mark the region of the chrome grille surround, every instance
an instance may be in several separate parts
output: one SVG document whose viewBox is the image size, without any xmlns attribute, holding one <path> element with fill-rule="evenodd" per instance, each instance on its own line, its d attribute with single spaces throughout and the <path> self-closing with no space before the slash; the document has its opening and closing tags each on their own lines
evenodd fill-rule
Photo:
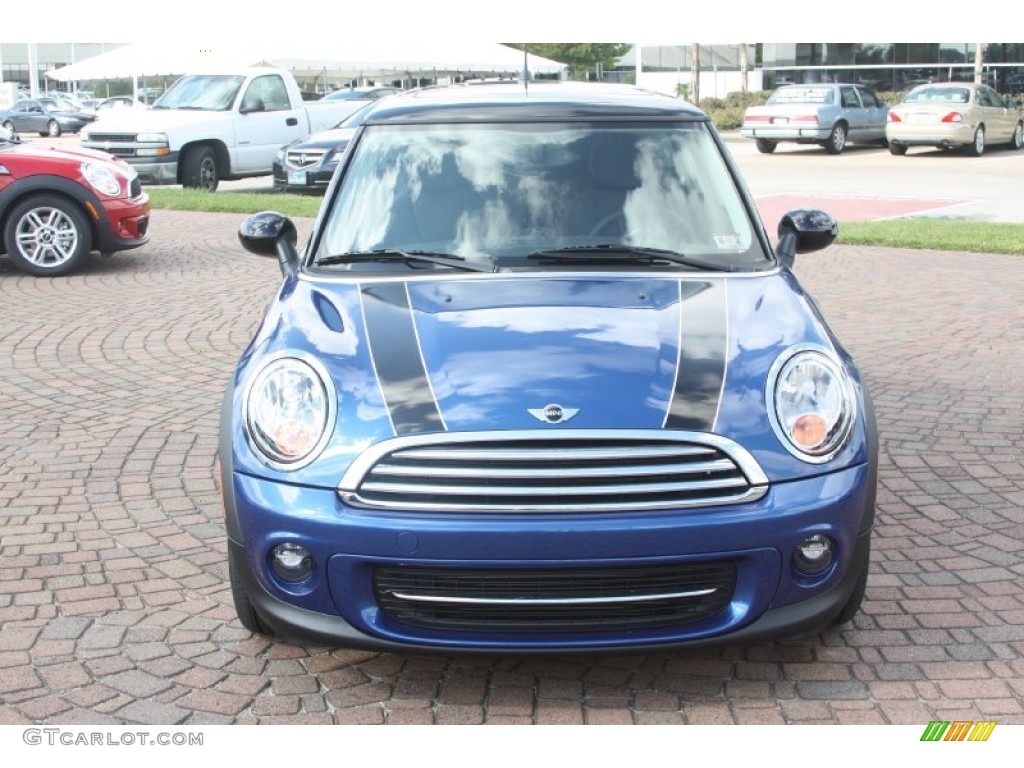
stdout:
<svg viewBox="0 0 1024 768">
<path fill-rule="evenodd" d="M 752 502 L 766 494 L 769 480 L 748 451 L 725 437 L 703 433 L 659 430 L 561 430 L 546 432 L 535 430 L 428 434 L 393 438 L 370 447 L 353 462 L 337 488 L 344 503 L 356 507 L 410 511 L 485 512 L 607 512 L 688 508 Z"/>
<path fill-rule="evenodd" d="M 290 150 L 286 152 L 285 162 L 288 167 L 296 169 L 304 169 L 316 166 L 321 162 L 327 150 L 317 149 L 307 149 L 305 150 Z"/>
</svg>

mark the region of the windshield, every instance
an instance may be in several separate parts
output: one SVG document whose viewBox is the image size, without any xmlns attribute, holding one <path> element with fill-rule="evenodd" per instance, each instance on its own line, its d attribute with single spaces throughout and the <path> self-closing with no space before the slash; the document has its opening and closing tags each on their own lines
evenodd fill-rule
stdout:
<svg viewBox="0 0 1024 768">
<path fill-rule="evenodd" d="M 152 109 L 187 109 L 221 111 L 230 109 L 244 80 L 243 76 L 197 75 L 183 77 L 174 83 L 154 105 Z"/>
<path fill-rule="evenodd" d="M 932 102 L 965 104 L 970 102 L 970 93 L 969 89 L 961 87 L 936 86 L 917 89 L 908 94 L 905 101 L 909 103 L 928 103 Z"/>
<path fill-rule="evenodd" d="M 769 98 L 767 105 L 782 104 L 834 104 L 834 89 L 830 87 L 796 86 L 776 90 Z"/>
<path fill-rule="evenodd" d="M 767 259 L 755 237 L 748 215 L 719 149 L 702 122 L 634 124 L 580 123 L 483 124 L 368 126 L 354 149 L 337 197 L 331 206 L 315 259 L 387 249 L 441 253 L 512 267 L 536 252 L 613 245 L 664 250 L 702 258 L 726 269 L 767 266 Z"/>
</svg>

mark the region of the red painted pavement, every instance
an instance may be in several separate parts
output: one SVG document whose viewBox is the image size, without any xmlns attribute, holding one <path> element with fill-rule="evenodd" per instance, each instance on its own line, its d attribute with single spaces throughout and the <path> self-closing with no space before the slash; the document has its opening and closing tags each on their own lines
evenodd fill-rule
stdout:
<svg viewBox="0 0 1024 768">
<path fill-rule="evenodd" d="M 897 217 L 940 210 L 965 201 L 952 199 L 924 199 L 824 196 L 775 195 L 757 198 L 756 203 L 767 228 L 771 231 L 783 215 L 792 209 L 812 207 L 823 209 L 829 213 L 839 222 L 867 221 Z"/>
</svg>

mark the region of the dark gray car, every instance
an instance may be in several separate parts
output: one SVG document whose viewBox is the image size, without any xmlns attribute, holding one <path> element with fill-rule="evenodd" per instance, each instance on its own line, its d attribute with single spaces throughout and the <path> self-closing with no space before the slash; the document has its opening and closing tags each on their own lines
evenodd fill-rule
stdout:
<svg viewBox="0 0 1024 768">
<path fill-rule="evenodd" d="M 66 132 L 77 133 L 95 118 L 85 113 L 62 111 L 59 107 L 42 100 L 27 99 L 16 102 L 10 109 L 0 114 L 0 123 L 12 132 L 37 132 L 42 136 L 56 137 Z"/>
</svg>

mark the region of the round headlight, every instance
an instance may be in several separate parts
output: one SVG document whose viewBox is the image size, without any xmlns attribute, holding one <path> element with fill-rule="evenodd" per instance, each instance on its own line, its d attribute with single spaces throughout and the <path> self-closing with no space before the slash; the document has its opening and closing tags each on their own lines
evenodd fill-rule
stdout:
<svg viewBox="0 0 1024 768">
<path fill-rule="evenodd" d="M 81 173 L 88 183 L 98 191 L 109 196 L 119 196 L 122 191 L 121 182 L 118 176 L 106 166 L 98 163 L 86 162 L 81 165 Z"/>
<path fill-rule="evenodd" d="M 768 386 L 768 403 L 770 419 L 784 446 L 797 457 L 813 463 L 822 463 L 832 458 L 848 437 L 854 422 L 855 402 L 849 377 L 841 364 L 823 351 L 816 349 L 804 349 L 795 352 L 791 350 L 778 359 L 769 375 Z"/>
<path fill-rule="evenodd" d="M 244 408 L 246 429 L 252 443 L 271 465 L 281 469 L 297 469 L 312 460 L 328 439 L 334 411 L 334 396 L 329 377 L 319 364 L 293 357 L 281 357 L 264 366 L 254 378 L 248 390 Z"/>
</svg>

